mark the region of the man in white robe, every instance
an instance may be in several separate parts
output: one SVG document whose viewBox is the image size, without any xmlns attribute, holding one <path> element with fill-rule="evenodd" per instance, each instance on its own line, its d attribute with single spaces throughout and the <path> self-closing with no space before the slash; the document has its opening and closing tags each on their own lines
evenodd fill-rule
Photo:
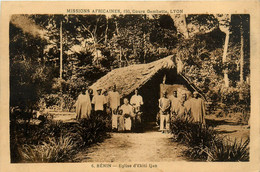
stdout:
<svg viewBox="0 0 260 172">
<path fill-rule="evenodd" d="M 206 124 L 205 119 L 206 110 L 205 109 L 205 103 L 203 99 L 199 98 L 198 92 L 195 91 L 193 94 L 194 96 L 195 97 L 190 100 L 190 105 L 191 117 L 193 121 L 193 122 L 200 123 L 205 125 Z"/>
<path fill-rule="evenodd" d="M 124 100 L 124 104 L 120 107 L 120 111 L 122 111 L 122 114 L 119 119 L 119 125 L 118 130 L 121 131 L 130 131 L 132 127 L 132 123 L 131 118 L 134 118 L 135 116 L 133 112 L 133 108 L 129 103 L 128 99 L 125 98 Z"/>
<path fill-rule="evenodd" d="M 78 96 L 75 106 L 76 104 L 76 119 L 78 120 L 84 118 L 89 118 L 91 113 L 91 103 L 89 94 L 88 89 L 87 91 L 84 87 L 82 90 L 82 93 Z"/>
<path fill-rule="evenodd" d="M 108 92 L 108 105 L 111 109 L 112 113 L 112 130 L 114 129 L 115 131 L 118 127 L 118 119 L 119 115 L 117 114 L 118 108 L 120 105 L 120 96 L 118 92 L 116 90 L 116 85 L 114 85 L 113 90 Z"/>
</svg>

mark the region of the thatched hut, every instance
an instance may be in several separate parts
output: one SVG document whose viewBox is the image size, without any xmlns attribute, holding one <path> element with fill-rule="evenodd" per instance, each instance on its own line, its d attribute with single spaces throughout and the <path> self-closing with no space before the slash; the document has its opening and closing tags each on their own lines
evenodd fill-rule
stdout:
<svg viewBox="0 0 260 172">
<path fill-rule="evenodd" d="M 143 111 L 150 121 L 154 119 L 158 111 L 158 100 L 160 97 L 160 85 L 163 83 L 172 85 L 174 84 L 181 85 L 185 87 L 191 91 L 198 90 L 195 86 L 190 83 L 188 79 L 177 71 L 177 61 L 172 54 L 171 56 L 146 64 L 141 64 L 131 65 L 126 67 L 114 69 L 106 75 L 101 78 L 90 87 L 94 90 L 101 88 L 104 89 L 109 90 L 115 85 L 122 98 L 125 97 L 130 98 L 134 93 L 134 89 L 139 89 L 139 93 L 142 95 L 144 102 Z"/>
</svg>

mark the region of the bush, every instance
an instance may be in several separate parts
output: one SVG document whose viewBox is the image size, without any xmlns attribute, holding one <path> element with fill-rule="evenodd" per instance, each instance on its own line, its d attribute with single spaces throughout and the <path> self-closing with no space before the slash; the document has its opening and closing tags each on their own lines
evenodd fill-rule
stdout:
<svg viewBox="0 0 260 172">
<path fill-rule="evenodd" d="M 228 87 L 228 88 L 223 89 L 221 93 L 222 100 L 222 104 L 223 103 L 229 107 L 232 105 L 237 103 L 238 101 L 239 103 L 239 92 L 236 88 L 232 87 Z"/>
<path fill-rule="evenodd" d="M 171 125 L 171 132 L 173 135 L 175 141 L 180 142 L 188 146 L 188 150 L 185 150 L 185 155 L 194 160 L 222 161 L 249 161 L 249 150 L 248 146 L 249 142 L 249 139 L 242 143 L 242 140 L 239 144 L 236 140 L 231 144 L 222 140 L 224 139 L 220 137 L 214 129 L 204 125 L 197 123 L 193 123 L 187 119 L 177 119 L 173 121 L 172 120 Z"/>
<path fill-rule="evenodd" d="M 213 145 L 209 148 L 207 152 L 209 161 L 248 161 L 249 159 L 249 148 L 248 146 L 250 141 L 249 138 L 246 141 L 242 142 L 242 139 L 239 143 L 236 139 L 233 143 L 225 142 L 220 142 L 223 144 L 217 144 L 214 142 L 213 141 Z"/>
<path fill-rule="evenodd" d="M 30 146 L 31 150 L 36 150 L 34 146 L 37 146 L 42 144 L 43 143 L 48 143 L 50 138 L 54 139 L 58 139 L 62 136 L 62 132 L 65 128 L 66 129 L 64 124 L 60 122 L 56 122 L 46 121 L 38 125 L 22 124 L 20 124 L 14 121 L 10 123 L 10 138 L 11 158 L 11 162 L 20 162 L 22 161 L 24 157 L 22 155 L 20 150 L 24 150 L 23 146 L 27 145 L 27 147 Z"/>
<path fill-rule="evenodd" d="M 23 145 L 21 150 L 20 151 L 22 159 L 22 162 L 64 162 L 70 160 L 71 156 L 75 154 L 77 152 L 74 150 L 76 146 L 72 140 L 72 138 L 68 136 L 64 137 L 65 136 L 62 136 L 57 139 L 54 137 L 49 137 L 47 142 L 42 142 L 41 144 L 37 145 Z"/>
<path fill-rule="evenodd" d="M 95 116 L 91 115 L 89 119 L 81 119 L 79 123 L 80 124 L 75 125 L 77 133 L 81 137 L 83 145 L 81 146 L 88 146 L 94 143 L 103 141 L 105 138 L 109 136 L 106 132 L 110 130 L 108 129 L 106 124 L 107 122 L 104 118 L 99 116 Z"/>
<path fill-rule="evenodd" d="M 215 130 L 206 126 L 202 125 L 198 123 L 194 123 L 190 121 L 187 119 L 182 119 L 178 118 L 170 124 L 172 133 L 175 137 L 176 141 L 178 141 L 192 148 L 193 149 L 189 149 L 184 153 L 193 159 L 205 159 L 207 158 L 207 154 L 202 150 L 206 148 L 206 147 L 210 147 L 211 144 L 212 146 L 212 142 L 217 139 L 217 134 Z"/>
<path fill-rule="evenodd" d="M 240 104 L 247 105 L 248 109 L 249 112 L 250 108 L 250 85 L 248 83 L 244 82 L 243 83 L 239 83 L 238 86 L 238 90 L 240 94 L 239 95 L 240 100 Z"/>
<path fill-rule="evenodd" d="M 73 159 L 73 155 L 79 151 L 81 147 L 82 148 L 88 147 L 92 144 L 102 141 L 109 136 L 107 133 L 109 130 L 107 123 L 107 119 L 101 116 L 96 117 L 92 115 L 89 119 L 83 119 L 79 122 L 71 123 L 55 122 L 47 120 L 39 125 L 28 125 L 25 128 L 24 124 L 20 124 L 13 122 L 10 125 L 10 132 L 11 136 L 10 140 L 11 152 L 11 161 L 14 162 L 65 162 Z"/>
</svg>

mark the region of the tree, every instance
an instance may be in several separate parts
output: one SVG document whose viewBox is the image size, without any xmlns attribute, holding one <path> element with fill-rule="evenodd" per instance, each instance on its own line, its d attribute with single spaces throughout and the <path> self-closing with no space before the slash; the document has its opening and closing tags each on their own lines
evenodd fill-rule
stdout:
<svg viewBox="0 0 260 172">
<path fill-rule="evenodd" d="M 227 61 L 226 56 L 227 56 L 228 46 L 230 33 L 229 29 L 230 31 L 230 24 L 231 16 L 229 15 L 216 15 L 217 18 L 219 22 L 219 26 L 220 30 L 226 34 L 224 46 L 223 56 L 222 61 L 224 65 Z M 224 79 L 225 87 L 229 87 L 229 86 L 228 69 L 226 69 L 228 68 L 224 69 Z"/>
<path fill-rule="evenodd" d="M 35 37 L 29 32 L 24 32 L 22 28 L 18 27 L 10 22 L 10 86 L 10 107 L 15 107 L 19 109 L 24 112 L 31 113 L 33 109 L 37 109 L 37 103 L 40 99 L 41 95 L 47 92 L 51 89 L 51 81 L 53 70 L 52 66 L 46 65 L 45 60 L 43 54 L 43 49 L 47 42 L 39 37 Z"/>
<path fill-rule="evenodd" d="M 174 22 L 175 27 L 176 27 L 179 34 L 183 35 L 184 39 L 188 39 L 189 38 L 189 34 L 186 21 L 186 14 L 182 14 L 174 15 L 175 14 L 171 15 L 171 17 Z"/>
</svg>

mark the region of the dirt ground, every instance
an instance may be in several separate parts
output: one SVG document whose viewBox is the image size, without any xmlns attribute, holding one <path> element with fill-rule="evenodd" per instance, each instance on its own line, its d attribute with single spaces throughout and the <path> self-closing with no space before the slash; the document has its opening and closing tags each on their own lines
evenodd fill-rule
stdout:
<svg viewBox="0 0 260 172">
<path fill-rule="evenodd" d="M 206 117 L 206 121 L 212 126 L 213 126 L 216 131 L 221 135 L 219 136 L 223 136 L 225 140 L 232 142 L 232 141 L 236 140 L 240 142 L 241 140 L 243 141 L 250 137 L 250 128 L 248 125 L 238 124 L 237 120 L 236 118 L 224 117 L 219 117 L 217 118 L 213 115 Z"/>
<path fill-rule="evenodd" d="M 154 123 L 145 124 L 146 128 L 144 133 L 111 133 L 111 138 L 107 139 L 103 142 L 92 146 L 78 153 L 73 161 L 80 162 L 157 162 L 180 161 L 187 161 L 182 152 L 187 148 L 184 145 L 171 141 L 171 134 L 162 134 L 158 129 Z M 235 140 L 239 141 L 247 139 L 250 135 L 250 129 L 248 125 L 244 125 L 238 124 L 234 118 L 218 118 L 214 115 L 206 116 L 207 125 L 208 124 L 211 126 L 227 141 L 232 142 Z M 71 115 L 64 114 L 66 115 L 54 115 L 53 120 L 61 120 L 65 122 L 68 122 L 75 119 L 75 114 L 69 114 Z"/>
<path fill-rule="evenodd" d="M 186 159 L 182 156 L 182 152 L 185 148 L 185 146 L 179 144 L 171 141 L 171 134 L 164 134 L 155 130 L 152 131 L 147 131 L 143 133 L 111 133 L 111 138 L 107 139 L 103 142 L 97 145 L 95 145 L 81 152 L 77 156 L 76 161 L 85 162 L 159 162 L 178 161 L 182 161 Z"/>
</svg>

